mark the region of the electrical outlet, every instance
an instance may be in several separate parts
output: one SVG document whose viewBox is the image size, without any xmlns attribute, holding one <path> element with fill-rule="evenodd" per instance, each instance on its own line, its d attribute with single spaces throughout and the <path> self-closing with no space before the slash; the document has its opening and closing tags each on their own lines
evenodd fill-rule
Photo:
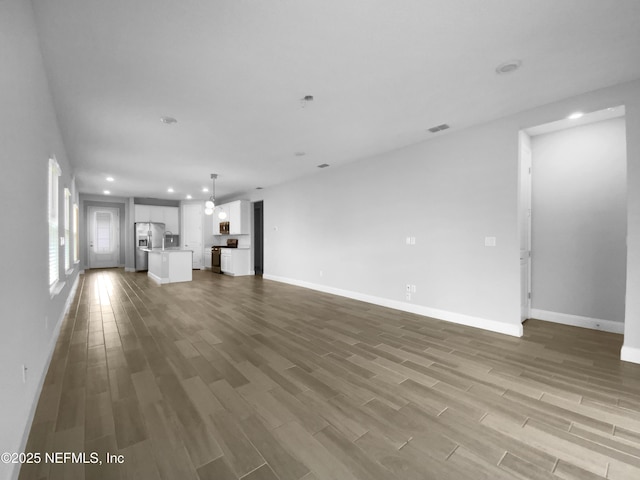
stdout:
<svg viewBox="0 0 640 480">
<path fill-rule="evenodd" d="M 407 301 L 411 301 L 411 293 L 407 292 L 405 295 L 406 302 Z"/>
<path fill-rule="evenodd" d="M 416 243 L 416 237 L 412 237 L 414 236 L 410 237 L 410 243 L 411 245 L 415 245 Z"/>
<path fill-rule="evenodd" d="M 406 241 L 405 239 L 406 245 L 410 245 L 411 243 L 411 237 L 406 237 Z"/>
<path fill-rule="evenodd" d="M 486 237 L 485 238 L 485 246 L 488 247 L 495 247 L 496 245 L 496 237 L 488 236 Z"/>
<path fill-rule="evenodd" d="M 411 292 L 414 293 L 416 292 L 416 285 L 411 285 Z"/>
<path fill-rule="evenodd" d="M 406 284 L 405 289 L 405 291 L 410 293 L 411 291 L 411 286 L 410 284 Z"/>
</svg>

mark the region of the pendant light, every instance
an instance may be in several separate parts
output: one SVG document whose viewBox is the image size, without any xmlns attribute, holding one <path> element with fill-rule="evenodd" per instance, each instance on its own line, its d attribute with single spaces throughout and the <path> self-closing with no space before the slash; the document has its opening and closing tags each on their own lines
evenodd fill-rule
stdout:
<svg viewBox="0 0 640 480">
<path fill-rule="evenodd" d="M 215 179 L 216 179 L 218 175 L 216 174 L 211 174 L 212 184 L 212 194 L 209 199 L 205 202 L 205 209 L 204 213 L 207 215 L 212 215 L 215 207 Z"/>
</svg>

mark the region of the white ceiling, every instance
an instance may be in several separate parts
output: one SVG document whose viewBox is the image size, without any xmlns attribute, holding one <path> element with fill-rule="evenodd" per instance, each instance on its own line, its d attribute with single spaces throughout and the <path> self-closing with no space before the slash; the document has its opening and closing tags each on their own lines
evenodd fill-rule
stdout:
<svg viewBox="0 0 640 480">
<path fill-rule="evenodd" d="M 100 193 L 108 187 L 113 195 L 183 199 L 187 193 L 203 199 L 202 186 L 211 187 L 210 173 L 219 173 L 216 188 L 219 198 L 319 172 L 316 166 L 325 162 L 333 166 L 388 151 L 569 96 L 640 77 L 640 0 L 625 0 L 181 0 L 32 0 L 51 88 L 64 139 L 81 193 Z M 499 77 L 494 68 L 510 59 L 522 60 L 522 69 Z M 442 123 L 451 124 L 451 130 L 431 135 L 426 129 Z M 179 123 L 168 126 L 160 122 L 160 116 L 175 116 Z M 307 94 L 316 97 L 303 108 L 300 99 Z M 108 174 L 117 180 L 107 185 Z"/>
<path fill-rule="evenodd" d="M 536 136 L 585 125 L 611 119 L 625 116 L 625 107 L 623 105 L 615 107 L 610 107 L 592 112 L 571 112 L 574 113 L 582 113 L 581 117 L 575 119 L 567 117 L 556 121 L 528 128 L 524 130 L 529 136 Z"/>
</svg>

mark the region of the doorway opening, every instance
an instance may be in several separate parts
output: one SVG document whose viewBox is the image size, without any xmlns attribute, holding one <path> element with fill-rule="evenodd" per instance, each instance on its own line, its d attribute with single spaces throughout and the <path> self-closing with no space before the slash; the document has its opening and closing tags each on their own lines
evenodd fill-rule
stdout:
<svg viewBox="0 0 640 480">
<path fill-rule="evenodd" d="M 253 240 L 254 248 L 254 270 L 256 276 L 263 276 L 264 252 L 264 246 L 263 248 L 264 238 L 263 213 L 263 201 L 258 201 L 254 203 L 254 242 Z"/>
<path fill-rule="evenodd" d="M 624 106 L 619 106 L 580 115 L 519 131 L 519 217 L 522 321 L 531 318 L 623 334 L 626 287 L 626 235 L 627 227 L 626 204 L 626 139 Z"/>
</svg>

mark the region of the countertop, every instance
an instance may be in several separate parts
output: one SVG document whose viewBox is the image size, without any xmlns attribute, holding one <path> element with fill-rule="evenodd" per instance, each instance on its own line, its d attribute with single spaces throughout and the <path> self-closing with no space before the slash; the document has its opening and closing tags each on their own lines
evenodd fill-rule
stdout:
<svg viewBox="0 0 640 480">
<path fill-rule="evenodd" d="M 192 252 L 193 254 L 193 250 L 181 247 L 168 247 L 163 249 L 161 248 L 151 248 L 153 249 L 145 248 L 140 249 L 142 250 L 151 253 L 160 253 L 167 252 L 165 253 L 178 252 Z"/>
<path fill-rule="evenodd" d="M 217 247 L 222 249 L 241 250 L 248 250 L 251 248 L 249 247 L 229 247 L 222 245 L 212 245 L 213 247 Z"/>
</svg>

